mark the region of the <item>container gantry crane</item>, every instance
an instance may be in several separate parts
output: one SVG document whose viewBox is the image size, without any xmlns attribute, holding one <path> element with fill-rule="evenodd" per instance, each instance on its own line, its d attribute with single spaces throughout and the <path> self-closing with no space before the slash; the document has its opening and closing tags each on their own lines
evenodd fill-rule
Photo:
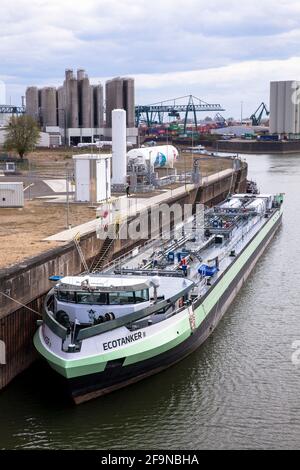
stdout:
<svg viewBox="0 0 300 470">
<path fill-rule="evenodd" d="M 136 106 L 135 110 L 136 120 L 136 125 L 138 128 L 141 122 L 145 122 L 149 128 L 150 126 L 157 123 L 163 124 L 165 115 L 178 118 L 180 117 L 180 113 L 184 113 L 184 132 L 186 132 L 189 113 L 192 113 L 193 117 L 193 121 L 197 130 L 198 124 L 197 113 L 202 112 L 216 112 L 218 113 L 226 110 L 219 104 L 209 104 L 198 98 L 192 95 L 182 97 L 168 100 L 150 105 L 144 105 Z M 184 99 L 188 101 L 184 104 L 178 103 L 179 100 L 184 100 Z"/>
</svg>

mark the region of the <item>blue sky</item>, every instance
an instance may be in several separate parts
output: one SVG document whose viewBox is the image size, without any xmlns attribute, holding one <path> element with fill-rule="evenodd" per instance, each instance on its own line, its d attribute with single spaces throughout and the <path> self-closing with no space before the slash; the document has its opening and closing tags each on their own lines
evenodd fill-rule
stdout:
<svg viewBox="0 0 300 470">
<path fill-rule="evenodd" d="M 280 79 L 300 79 L 300 2 L 292 0 L 250 0 L 246 2 L 239 0 L 118 0 L 86 0 L 78 3 L 73 0 L 11 0 L 1 4 L 0 27 L 0 77 L 7 85 L 7 102 L 19 103 L 27 85 L 59 85 L 62 81 L 65 68 L 85 68 L 95 83 L 117 75 L 128 75 L 136 78 L 136 102 L 143 104 L 190 94 L 196 95 L 208 102 L 221 103 L 226 109 L 225 115 L 239 116 L 241 100 L 244 102 L 245 115 L 250 115 L 263 100 L 269 102 L 269 81 Z"/>
</svg>

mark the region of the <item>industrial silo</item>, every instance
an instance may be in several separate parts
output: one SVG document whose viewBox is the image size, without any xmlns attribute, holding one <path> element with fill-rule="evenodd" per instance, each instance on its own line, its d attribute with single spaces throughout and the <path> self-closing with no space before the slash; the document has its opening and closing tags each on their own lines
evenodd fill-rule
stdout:
<svg viewBox="0 0 300 470">
<path fill-rule="evenodd" d="M 73 70 L 71 69 L 66 69 L 65 72 L 65 80 L 67 81 L 72 79 L 73 78 L 74 78 L 73 74 Z"/>
<path fill-rule="evenodd" d="M 86 75 L 85 70 L 83 69 L 78 69 L 77 72 L 77 78 L 78 82 L 84 79 Z"/>
<path fill-rule="evenodd" d="M 68 110 L 68 119 L 69 117 L 68 123 L 68 127 L 73 128 L 78 128 L 79 126 L 79 111 L 78 94 L 78 90 L 77 79 L 75 78 L 71 78 L 68 82 L 67 106 Z"/>
<path fill-rule="evenodd" d="M 36 87 L 28 87 L 26 90 L 26 114 L 37 120 L 39 119 L 39 95 L 38 88 Z"/>
<path fill-rule="evenodd" d="M 41 108 L 42 124 L 44 127 L 49 126 L 57 126 L 57 101 L 56 88 L 52 87 L 46 87 L 41 90 Z"/>
<path fill-rule="evenodd" d="M 58 125 L 60 128 L 64 128 L 66 127 L 66 123 L 65 121 L 66 117 L 65 115 L 66 111 L 65 92 L 64 87 L 59 87 L 57 91 L 58 111 Z"/>
<path fill-rule="evenodd" d="M 95 128 L 103 128 L 104 123 L 103 122 L 103 86 L 101 84 L 93 86 L 93 115 L 94 119 L 93 126 Z"/>
<path fill-rule="evenodd" d="M 127 116 L 127 128 L 131 128 L 135 127 L 135 98 L 134 83 L 134 79 L 130 78 L 125 78 L 123 84 L 123 91 L 124 109 L 126 110 Z"/>
<path fill-rule="evenodd" d="M 123 88 L 123 79 L 119 77 L 113 79 L 106 82 L 106 127 L 111 129 L 112 125 L 112 118 L 111 114 L 114 109 L 124 109 Z"/>
<path fill-rule="evenodd" d="M 92 102 L 92 89 L 90 85 L 89 78 L 86 76 L 81 82 L 81 103 L 82 127 L 85 128 L 91 128 L 92 109 L 91 104 L 92 106 L 91 100 Z"/>
</svg>

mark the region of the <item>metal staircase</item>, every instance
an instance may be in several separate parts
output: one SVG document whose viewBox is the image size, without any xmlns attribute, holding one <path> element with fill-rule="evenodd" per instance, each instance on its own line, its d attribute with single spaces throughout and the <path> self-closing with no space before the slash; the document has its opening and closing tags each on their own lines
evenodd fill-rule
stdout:
<svg viewBox="0 0 300 470">
<path fill-rule="evenodd" d="M 115 240 L 107 237 L 104 241 L 104 242 L 98 255 L 96 256 L 90 269 L 92 273 L 96 273 L 101 271 L 108 260 L 109 258 L 110 251 L 113 245 Z"/>
</svg>

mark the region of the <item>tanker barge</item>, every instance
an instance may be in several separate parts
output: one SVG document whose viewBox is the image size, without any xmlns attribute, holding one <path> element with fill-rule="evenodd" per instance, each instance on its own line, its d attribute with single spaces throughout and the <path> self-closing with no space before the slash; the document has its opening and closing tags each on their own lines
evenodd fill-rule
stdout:
<svg viewBox="0 0 300 470">
<path fill-rule="evenodd" d="M 215 329 L 229 306 L 239 291 L 280 225 L 283 211 L 283 195 L 261 195 L 241 194 L 232 196 L 225 202 L 205 212 L 202 227 L 194 220 L 188 229 L 185 225 L 176 227 L 170 241 L 155 240 L 107 266 L 102 272 L 61 278 L 46 298 L 43 322 L 35 335 L 34 342 L 37 349 L 57 373 L 64 377 L 70 395 L 77 404 L 108 393 L 162 371 L 185 357 L 197 349 Z"/>
</svg>

